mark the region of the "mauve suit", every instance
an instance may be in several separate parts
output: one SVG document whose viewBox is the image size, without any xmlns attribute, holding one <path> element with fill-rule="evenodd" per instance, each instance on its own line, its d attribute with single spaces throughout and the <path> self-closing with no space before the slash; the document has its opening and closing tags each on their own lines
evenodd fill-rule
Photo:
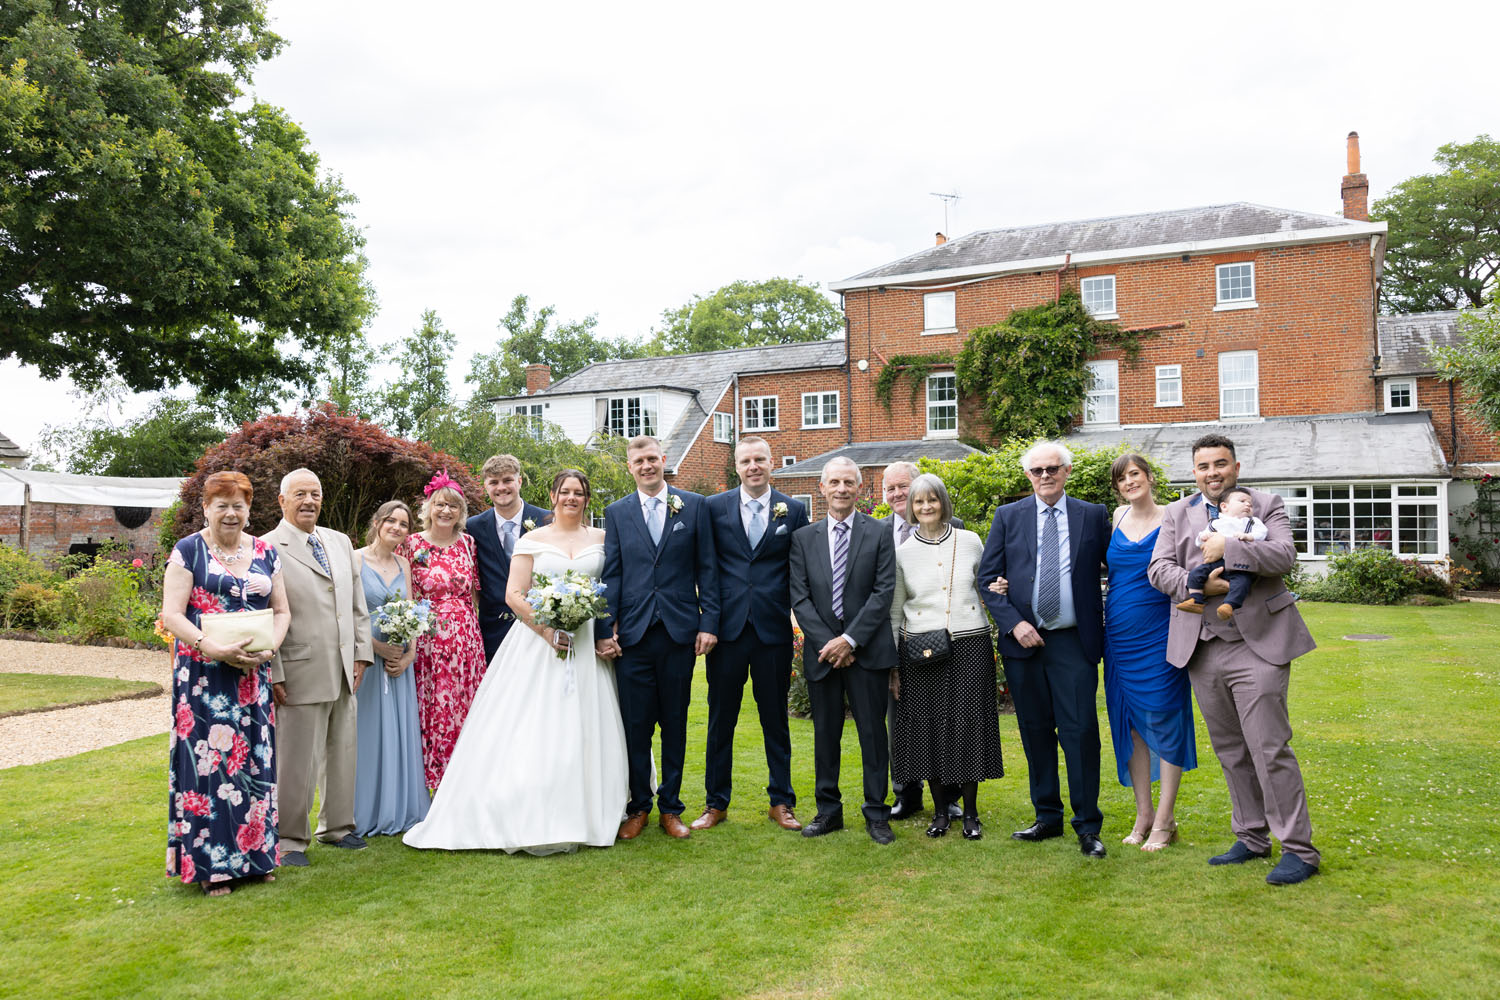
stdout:
<svg viewBox="0 0 1500 1000">
<path fill-rule="evenodd" d="M 1257 542 L 1225 538 L 1225 568 L 1252 572 L 1258 576 L 1245 603 L 1227 623 L 1216 617 L 1222 595 L 1207 598 L 1202 616 L 1172 609 L 1166 659 L 1177 667 L 1186 668 L 1228 785 L 1232 808 L 1232 828 L 1240 841 L 1258 853 L 1270 850 L 1270 833 L 1282 841 L 1283 849 L 1316 866 L 1321 858 L 1311 842 L 1311 827 L 1300 769 L 1290 745 L 1291 733 L 1287 705 L 1290 661 L 1316 647 L 1281 577 L 1296 563 L 1296 552 L 1284 503 L 1278 495 L 1251 489 L 1253 513 L 1267 525 L 1268 537 Z M 1176 603 L 1187 598 L 1187 574 L 1204 560 L 1195 539 L 1210 523 L 1202 493 L 1173 502 L 1166 510 L 1147 574 L 1152 584 Z"/>
</svg>

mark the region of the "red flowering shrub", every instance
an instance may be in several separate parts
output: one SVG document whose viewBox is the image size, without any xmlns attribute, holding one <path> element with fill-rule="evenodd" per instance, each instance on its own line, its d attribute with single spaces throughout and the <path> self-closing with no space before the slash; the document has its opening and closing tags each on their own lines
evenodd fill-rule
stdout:
<svg viewBox="0 0 1500 1000">
<path fill-rule="evenodd" d="M 462 487 L 473 515 L 488 505 L 481 483 L 463 462 L 424 443 L 393 437 L 377 425 L 339 411 L 327 403 L 299 415 L 272 415 L 244 425 L 198 460 L 193 475 L 184 482 L 172 529 L 177 539 L 203 527 L 201 503 L 203 481 L 214 472 L 233 470 L 246 474 L 254 489 L 250 522 L 251 534 L 261 535 L 275 527 L 282 517 L 277 502 L 281 479 L 288 471 L 305 466 L 322 480 L 323 504 L 319 524 L 347 533 L 359 544 L 369 517 L 385 500 L 402 499 L 416 509 L 423 498 L 422 488 L 438 470 L 443 470 Z"/>
</svg>

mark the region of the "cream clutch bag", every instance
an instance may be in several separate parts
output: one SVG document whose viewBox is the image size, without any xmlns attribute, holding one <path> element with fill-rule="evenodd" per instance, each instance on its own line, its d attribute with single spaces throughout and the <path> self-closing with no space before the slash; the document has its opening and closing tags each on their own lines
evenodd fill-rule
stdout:
<svg viewBox="0 0 1500 1000">
<path fill-rule="evenodd" d="M 208 613 L 200 616 L 200 625 L 206 637 L 218 645 L 233 645 L 244 639 L 250 640 L 245 647 L 246 652 L 257 652 L 272 649 L 273 611 L 269 608 L 264 609 L 222 613 Z"/>
</svg>

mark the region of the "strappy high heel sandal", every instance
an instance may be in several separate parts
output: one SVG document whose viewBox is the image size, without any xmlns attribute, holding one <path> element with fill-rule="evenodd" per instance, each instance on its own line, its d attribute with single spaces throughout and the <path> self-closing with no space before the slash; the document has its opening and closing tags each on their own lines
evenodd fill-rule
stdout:
<svg viewBox="0 0 1500 1000">
<path fill-rule="evenodd" d="M 1161 829 L 1153 827 L 1149 838 L 1142 844 L 1141 849 L 1148 852 L 1157 852 L 1178 841 L 1177 825 L 1175 819 L 1169 828 Z"/>
</svg>

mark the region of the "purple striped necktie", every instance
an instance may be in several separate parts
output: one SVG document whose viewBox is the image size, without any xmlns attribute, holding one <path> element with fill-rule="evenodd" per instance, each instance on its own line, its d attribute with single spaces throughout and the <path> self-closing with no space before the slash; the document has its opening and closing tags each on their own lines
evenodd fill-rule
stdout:
<svg viewBox="0 0 1500 1000">
<path fill-rule="evenodd" d="M 848 558 L 849 522 L 838 522 L 834 524 L 835 537 L 832 564 L 833 581 L 832 596 L 832 606 L 836 618 L 843 620 L 843 594 Z"/>
</svg>

